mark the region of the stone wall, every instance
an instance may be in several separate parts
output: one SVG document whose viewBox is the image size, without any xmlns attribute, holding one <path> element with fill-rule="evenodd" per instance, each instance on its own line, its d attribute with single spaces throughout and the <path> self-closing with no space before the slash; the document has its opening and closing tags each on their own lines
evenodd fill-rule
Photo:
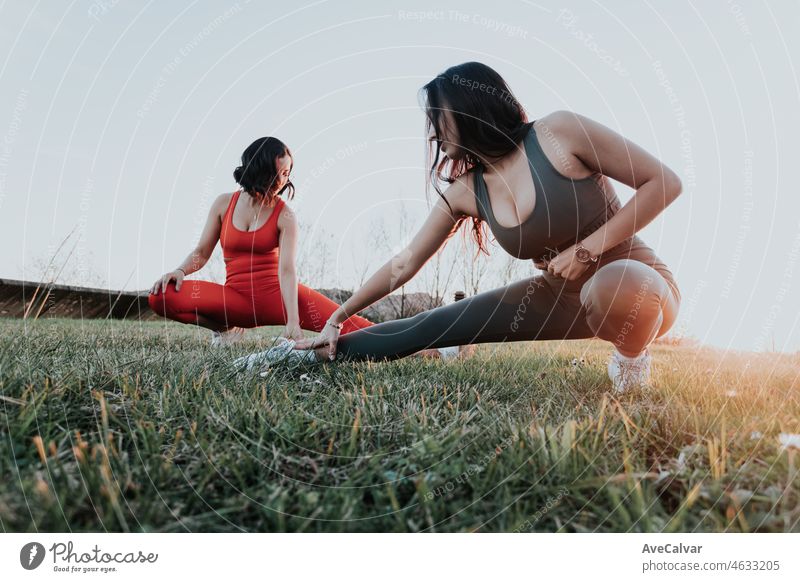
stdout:
<svg viewBox="0 0 800 582">
<path fill-rule="evenodd" d="M 147 301 L 148 291 L 121 291 L 6 279 L 0 279 L 0 317 L 59 317 L 77 319 L 90 319 L 103 318 L 153 320 L 160 319 L 150 308 Z M 361 313 L 370 321 L 379 322 L 411 316 L 442 304 L 442 300 L 436 301 L 426 293 L 396 293 L 381 300 Z M 351 291 L 336 289 L 319 289 L 320 293 L 341 304 L 352 295 Z"/>
<path fill-rule="evenodd" d="M 150 310 L 147 299 L 148 292 L 120 291 L 6 279 L 0 279 L 0 317 L 59 317 L 77 319 L 113 318 L 118 319 L 157 319 L 158 315 Z"/>
</svg>

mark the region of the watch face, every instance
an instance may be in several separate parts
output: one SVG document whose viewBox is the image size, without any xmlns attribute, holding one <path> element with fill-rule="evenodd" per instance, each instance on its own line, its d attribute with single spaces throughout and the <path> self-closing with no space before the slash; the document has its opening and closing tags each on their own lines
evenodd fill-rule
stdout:
<svg viewBox="0 0 800 582">
<path fill-rule="evenodd" d="M 590 254 L 588 250 L 584 248 L 579 248 L 575 250 L 576 258 L 581 262 L 588 262 L 590 259 Z"/>
</svg>

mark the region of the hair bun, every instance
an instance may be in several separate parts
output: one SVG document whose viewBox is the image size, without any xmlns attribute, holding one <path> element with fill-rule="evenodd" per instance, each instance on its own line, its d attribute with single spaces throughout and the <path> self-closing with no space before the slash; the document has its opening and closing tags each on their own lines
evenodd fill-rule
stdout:
<svg viewBox="0 0 800 582">
<path fill-rule="evenodd" d="M 241 181 L 243 177 L 244 172 L 244 168 L 243 166 L 239 166 L 237 167 L 236 167 L 233 173 L 233 177 L 236 182 L 241 184 Z"/>
</svg>

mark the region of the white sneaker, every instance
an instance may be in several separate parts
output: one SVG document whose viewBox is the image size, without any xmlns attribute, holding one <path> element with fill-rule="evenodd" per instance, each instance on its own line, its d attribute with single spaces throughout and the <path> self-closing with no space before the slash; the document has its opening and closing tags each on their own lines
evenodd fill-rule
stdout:
<svg viewBox="0 0 800 582">
<path fill-rule="evenodd" d="M 267 368 L 275 364 L 285 364 L 291 366 L 306 364 L 315 364 L 319 361 L 316 356 L 314 350 L 294 350 L 295 342 L 282 337 L 279 337 L 274 345 L 266 350 L 237 358 L 233 362 L 233 366 L 237 368 L 241 368 L 245 370 L 250 370 L 257 366 Z"/>
<path fill-rule="evenodd" d="M 440 359 L 444 361 L 460 358 L 461 359 L 465 359 L 473 355 L 475 351 L 475 346 L 471 344 L 445 347 L 441 348 L 436 348 L 440 355 Z"/>
<path fill-rule="evenodd" d="M 234 344 L 243 339 L 245 332 L 245 328 L 233 327 L 223 332 L 213 331 L 210 344 L 213 347 L 221 347 Z"/>
<path fill-rule="evenodd" d="M 436 348 L 439 353 L 441 360 L 449 360 L 457 358 L 459 355 L 459 346 L 452 346 L 448 347 Z"/>
<path fill-rule="evenodd" d="M 608 374 L 610 379 L 616 392 L 621 394 L 630 389 L 638 387 L 642 388 L 647 386 L 650 378 L 650 373 L 652 358 L 647 348 L 637 358 L 631 358 L 623 356 L 615 348 L 608 362 Z"/>
</svg>

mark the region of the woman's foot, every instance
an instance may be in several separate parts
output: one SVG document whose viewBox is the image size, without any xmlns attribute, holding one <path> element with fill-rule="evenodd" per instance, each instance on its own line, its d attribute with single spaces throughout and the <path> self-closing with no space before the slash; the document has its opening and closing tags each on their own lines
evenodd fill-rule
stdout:
<svg viewBox="0 0 800 582">
<path fill-rule="evenodd" d="M 630 389 L 646 387 L 649 381 L 652 358 L 648 350 L 646 349 L 636 357 L 629 357 L 622 355 L 615 348 L 608 362 L 608 374 L 617 393 L 623 393 Z"/>
<path fill-rule="evenodd" d="M 442 360 L 463 359 L 471 357 L 475 351 L 475 345 L 471 344 L 446 347 L 437 349 Z"/>
<path fill-rule="evenodd" d="M 461 346 L 454 346 L 421 350 L 413 354 L 412 357 L 424 357 L 445 360 L 449 360 L 458 358 L 463 359 L 467 358 L 473 355 L 475 350 L 475 345 L 463 345 Z"/>
<path fill-rule="evenodd" d="M 221 347 L 231 345 L 236 343 L 243 339 L 245 333 L 245 329 L 240 327 L 232 327 L 223 331 L 212 331 L 212 335 L 210 345 L 213 347 Z"/>
</svg>

